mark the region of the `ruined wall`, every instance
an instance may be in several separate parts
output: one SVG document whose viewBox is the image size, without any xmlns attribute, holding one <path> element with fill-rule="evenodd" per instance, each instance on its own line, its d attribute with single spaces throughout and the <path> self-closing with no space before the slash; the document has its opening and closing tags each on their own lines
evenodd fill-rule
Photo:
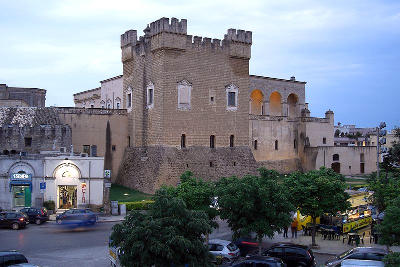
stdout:
<svg viewBox="0 0 400 267">
<path fill-rule="evenodd" d="M 46 94 L 46 90 L 37 88 L 28 88 L 14 87 L 10 87 L 5 84 L 0 84 L 0 99 L 7 100 L 20 100 L 26 103 L 28 106 L 33 107 L 44 107 L 45 105 Z"/>
<path fill-rule="evenodd" d="M 255 160 L 249 147 L 221 148 L 211 149 L 203 147 L 191 147 L 184 149 L 179 149 L 171 147 L 152 146 L 147 148 L 146 157 L 143 157 L 143 148 L 127 148 L 124 157 L 118 176 L 117 183 L 148 193 L 153 193 L 164 184 L 169 185 L 177 185 L 180 176 L 184 171 L 189 170 L 193 172 L 196 177 L 200 177 L 206 180 L 210 180 L 215 181 L 222 177 L 226 177 L 234 175 L 241 177 L 247 174 L 258 174 L 257 169 L 260 165 Z"/>
</svg>

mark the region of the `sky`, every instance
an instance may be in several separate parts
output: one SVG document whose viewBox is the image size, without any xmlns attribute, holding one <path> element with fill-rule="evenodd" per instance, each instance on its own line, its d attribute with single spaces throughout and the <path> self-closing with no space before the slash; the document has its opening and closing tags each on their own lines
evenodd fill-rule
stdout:
<svg viewBox="0 0 400 267">
<path fill-rule="evenodd" d="M 139 0 L 84 0 L 44 1 L 0 0 L 0 82 L 9 86 L 42 88 L 47 90 L 46 106 L 73 106 L 73 93 L 99 87 L 99 81 L 122 74 L 120 35 L 130 29 L 136 29 L 141 34 L 146 25 L 162 17 L 188 19 L 188 34 L 222 39 L 229 27 L 253 31 L 252 57 L 250 61 L 250 74 L 288 79 L 292 76 L 301 81 L 306 81 L 306 98 L 312 116 L 323 117 L 328 108 L 335 112 L 335 123 L 352 124 L 363 127 L 374 127 L 382 121 L 386 122 L 389 130 L 395 126 L 400 126 L 400 1 L 342 0 L 331 1 L 311 0 L 249 0 L 245 1 L 227 0 L 165 1 Z"/>
</svg>

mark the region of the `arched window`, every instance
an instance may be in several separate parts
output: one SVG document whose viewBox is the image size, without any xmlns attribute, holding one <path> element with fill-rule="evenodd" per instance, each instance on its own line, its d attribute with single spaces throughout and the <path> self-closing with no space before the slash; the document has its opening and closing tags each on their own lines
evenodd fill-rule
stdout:
<svg viewBox="0 0 400 267">
<path fill-rule="evenodd" d="M 272 93 L 271 94 L 269 100 L 270 110 L 270 114 L 274 116 L 278 116 L 282 115 L 281 94 L 277 92 L 276 91 Z"/>
<path fill-rule="evenodd" d="M 234 147 L 234 135 L 230 135 L 230 147 Z"/>
<path fill-rule="evenodd" d="M 333 161 L 339 161 L 339 154 L 334 154 L 333 157 Z"/>
<path fill-rule="evenodd" d="M 287 99 L 288 109 L 288 116 L 292 118 L 294 118 L 298 116 L 298 96 L 296 94 L 290 93 Z"/>
<path fill-rule="evenodd" d="M 278 140 L 275 140 L 275 150 L 278 150 Z"/>
<path fill-rule="evenodd" d="M 121 100 L 118 96 L 115 100 L 116 105 L 116 109 L 120 109 L 121 107 Z"/>
<path fill-rule="evenodd" d="M 263 108 L 264 96 L 262 92 L 260 90 L 256 89 L 257 90 L 253 90 L 250 96 L 251 103 L 250 108 L 250 113 L 252 114 L 259 115 L 263 115 Z"/>
</svg>

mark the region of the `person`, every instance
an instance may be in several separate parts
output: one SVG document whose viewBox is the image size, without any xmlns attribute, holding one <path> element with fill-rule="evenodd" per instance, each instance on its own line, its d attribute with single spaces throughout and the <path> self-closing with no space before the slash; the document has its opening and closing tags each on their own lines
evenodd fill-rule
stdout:
<svg viewBox="0 0 400 267">
<path fill-rule="evenodd" d="M 284 228 L 283 238 L 284 236 L 284 238 L 288 238 L 288 226 L 287 224 Z"/>
<path fill-rule="evenodd" d="M 292 238 L 297 238 L 297 231 L 298 223 L 297 218 L 294 218 L 291 224 L 291 228 Z"/>
</svg>

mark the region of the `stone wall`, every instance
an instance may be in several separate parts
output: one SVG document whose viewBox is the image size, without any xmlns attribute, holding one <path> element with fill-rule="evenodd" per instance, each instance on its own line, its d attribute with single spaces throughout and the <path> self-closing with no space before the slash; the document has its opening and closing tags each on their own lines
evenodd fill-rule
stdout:
<svg viewBox="0 0 400 267">
<path fill-rule="evenodd" d="M 28 88 L 14 87 L 10 87 L 5 84 L 0 84 L 0 99 L 7 100 L 20 100 L 27 104 L 27 106 L 34 107 L 44 107 L 45 105 L 46 94 L 46 90 L 37 88 Z M 7 103 L 2 103 L 5 104 Z"/>
<path fill-rule="evenodd" d="M 213 149 L 202 147 L 191 147 L 184 149 L 179 149 L 171 147 L 154 146 L 146 147 L 146 157 L 143 157 L 143 148 L 127 148 L 124 157 L 123 162 L 120 168 L 117 183 L 148 193 L 153 193 L 164 184 L 171 185 L 177 185 L 180 176 L 184 171 L 189 170 L 193 172 L 196 177 L 200 177 L 206 180 L 210 180 L 215 181 L 222 177 L 226 177 L 234 175 L 241 177 L 247 174 L 258 174 L 257 169 L 259 165 L 255 160 L 249 147 L 219 148 Z"/>
</svg>

